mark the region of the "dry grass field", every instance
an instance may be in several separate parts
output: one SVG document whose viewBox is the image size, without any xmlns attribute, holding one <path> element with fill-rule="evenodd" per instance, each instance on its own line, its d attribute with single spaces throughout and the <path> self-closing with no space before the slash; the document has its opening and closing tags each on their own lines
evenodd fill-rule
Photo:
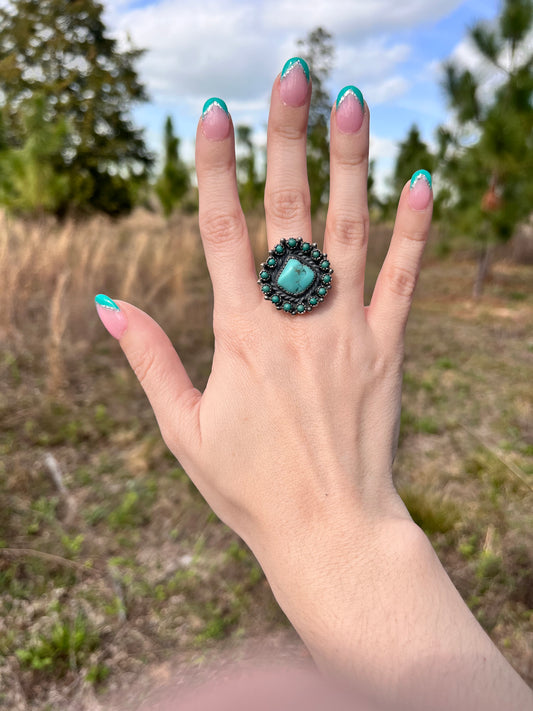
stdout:
<svg viewBox="0 0 533 711">
<path fill-rule="evenodd" d="M 258 564 L 237 537 L 216 519 L 163 444 L 147 401 L 115 341 L 106 333 L 95 314 L 92 297 L 99 291 L 134 303 L 156 317 L 172 339 L 199 388 L 208 378 L 212 353 L 211 294 L 195 216 L 175 216 L 169 223 L 145 212 L 114 224 L 100 218 L 83 225 L 0 221 L 0 708 L 13 710 L 111 709 L 113 693 L 130 688 L 137 702 L 143 693 L 132 683 L 140 677 L 154 687 L 176 675 L 192 675 L 223 649 L 242 657 L 253 640 L 267 638 L 269 646 L 297 659 L 305 655 L 273 599 Z M 415 520 L 423 527 L 467 603 L 503 653 L 530 684 L 533 679 L 533 268 L 504 258 L 495 264 L 482 301 L 469 299 L 476 263 L 466 250 L 438 260 L 430 246 L 419 285 L 407 337 L 401 438 L 396 467 L 397 485 Z M 386 248 L 389 230 L 381 226 L 372 232 L 369 259 L 369 292 Z M 258 259 L 264 250 L 265 232 L 260 216 L 248 220 Z"/>
</svg>

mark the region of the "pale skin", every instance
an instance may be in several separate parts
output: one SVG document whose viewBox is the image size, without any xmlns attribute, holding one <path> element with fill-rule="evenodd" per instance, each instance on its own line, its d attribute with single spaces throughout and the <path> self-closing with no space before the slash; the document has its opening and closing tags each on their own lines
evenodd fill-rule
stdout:
<svg viewBox="0 0 533 711">
<path fill-rule="evenodd" d="M 522 711 L 533 708 L 531 691 L 493 645 L 457 593 L 424 534 L 412 521 L 392 482 L 392 466 L 398 439 L 404 333 L 431 219 L 432 198 L 422 207 L 411 200 L 409 182 L 402 191 L 390 247 L 369 306 L 364 307 L 363 290 L 368 224 L 367 191 L 369 111 L 365 104 L 362 125 L 354 132 L 341 131 L 334 106 L 331 116 L 331 187 L 324 246 L 334 271 L 334 286 L 324 303 L 310 314 L 295 317 L 279 312 L 261 295 L 236 184 L 233 126 L 209 139 L 202 119 L 198 127 L 196 149 L 201 234 L 214 292 L 215 351 L 211 375 L 203 394 L 195 389 L 168 337 L 148 315 L 128 304 L 118 301 L 122 321 L 120 344 L 150 401 L 165 441 L 215 512 L 248 543 L 262 566 L 278 601 L 307 646 L 319 668 L 347 680 L 373 700 L 376 708 L 465 711 L 472 709 Z M 279 75 L 273 86 L 269 120 L 265 208 L 269 249 L 291 235 L 312 241 L 306 161 L 306 133 L 311 85 L 299 106 L 289 106 L 282 98 Z"/>
</svg>

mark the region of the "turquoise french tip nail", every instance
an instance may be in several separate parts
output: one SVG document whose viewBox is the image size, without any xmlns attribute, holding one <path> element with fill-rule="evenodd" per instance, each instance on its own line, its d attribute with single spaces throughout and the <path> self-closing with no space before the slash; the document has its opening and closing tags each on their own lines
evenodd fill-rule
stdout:
<svg viewBox="0 0 533 711">
<path fill-rule="evenodd" d="M 100 306 L 113 310 L 120 311 L 119 306 L 109 297 L 103 294 L 99 294 L 95 296 L 95 303 Z"/>
<path fill-rule="evenodd" d="M 349 94 L 355 95 L 359 101 L 362 109 L 364 109 L 364 100 L 362 92 L 356 87 L 352 85 L 348 85 L 341 89 L 337 97 L 336 104 L 337 109 L 344 98 Z"/>
<path fill-rule="evenodd" d="M 432 176 L 428 171 L 424 170 L 418 170 L 412 176 L 410 184 L 410 188 L 412 188 L 419 178 L 424 178 L 428 183 L 430 188 L 432 188 Z"/>
<path fill-rule="evenodd" d="M 299 57 L 294 57 L 286 61 L 284 65 L 281 73 L 281 77 L 285 78 L 292 68 L 298 63 L 300 64 L 303 70 L 307 80 L 309 82 L 310 77 L 310 73 L 309 68 L 307 62 L 303 59 Z"/>
<path fill-rule="evenodd" d="M 205 115 L 209 111 L 212 106 L 217 105 L 227 114 L 229 115 L 229 112 L 226 103 L 221 99 L 217 97 L 214 97 L 207 100 L 204 105 L 202 111 L 202 115 Z"/>
</svg>

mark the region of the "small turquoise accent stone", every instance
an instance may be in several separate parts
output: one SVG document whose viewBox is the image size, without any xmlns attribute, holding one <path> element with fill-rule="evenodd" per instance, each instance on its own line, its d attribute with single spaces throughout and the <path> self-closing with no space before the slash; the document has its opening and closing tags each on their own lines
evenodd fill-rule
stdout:
<svg viewBox="0 0 533 711">
<path fill-rule="evenodd" d="M 295 258 L 291 258 L 287 262 L 278 278 L 277 282 L 279 287 L 292 294 L 299 294 L 305 291 L 314 281 L 315 275 L 312 269 Z"/>
<path fill-rule="evenodd" d="M 275 252 L 279 254 L 283 254 L 284 250 L 284 248 L 281 244 L 277 244 L 275 248 Z"/>
<path fill-rule="evenodd" d="M 260 274 L 260 278 L 263 280 L 267 280 L 270 278 L 270 274 L 269 273 L 265 271 L 261 271 Z"/>
<path fill-rule="evenodd" d="M 302 251 L 306 252 L 310 250 L 311 246 L 310 243 L 306 242 L 304 242 L 301 247 Z"/>
<path fill-rule="evenodd" d="M 283 310 L 287 312 L 290 312 L 291 310 L 291 305 L 289 302 L 285 302 L 283 305 Z"/>
<path fill-rule="evenodd" d="M 281 298 L 277 295 L 273 295 L 271 299 L 272 303 L 276 304 L 279 303 L 280 299 Z"/>
<path fill-rule="evenodd" d="M 320 258 L 321 254 L 319 250 L 314 250 L 311 256 L 315 259 L 316 259 Z"/>
<path fill-rule="evenodd" d="M 318 292 L 320 296 L 325 296 L 327 292 L 327 289 L 323 287 L 319 288 Z"/>
<path fill-rule="evenodd" d="M 299 304 L 297 307 L 297 311 L 300 313 L 303 313 L 306 309 L 306 308 L 303 304 Z"/>
<path fill-rule="evenodd" d="M 330 263 L 327 259 L 320 264 L 321 269 L 323 269 L 325 270 L 329 268 L 330 264 Z"/>
<path fill-rule="evenodd" d="M 291 249 L 292 248 L 296 247 L 297 241 L 295 238 L 290 238 L 288 241 L 288 245 Z"/>
<path fill-rule="evenodd" d="M 313 297 L 309 299 L 309 303 L 311 306 L 315 306 L 318 302 L 318 299 L 315 297 Z"/>
<path fill-rule="evenodd" d="M 262 292 L 265 293 L 269 293 L 271 289 L 270 285 L 266 284 L 262 286 Z"/>
<path fill-rule="evenodd" d="M 267 264 L 268 266 L 273 267 L 275 266 L 277 262 L 275 258 L 270 258 L 269 260 L 268 258 Z"/>
<path fill-rule="evenodd" d="M 326 275 L 322 277 L 322 282 L 326 284 L 327 284 L 331 281 L 331 277 L 330 275 Z"/>
</svg>

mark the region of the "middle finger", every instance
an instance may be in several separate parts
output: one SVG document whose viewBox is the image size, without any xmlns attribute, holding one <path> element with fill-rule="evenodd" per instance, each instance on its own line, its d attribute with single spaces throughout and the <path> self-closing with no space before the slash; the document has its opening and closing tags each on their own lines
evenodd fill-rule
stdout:
<svg viewBox="0 0 533 711">
<path fill-rule="evenodd" d="M 270 250 L 281 238 L 300 237 L 311 241 L 310 195 L 307 174 L 306 148 L 307 144 L 307 128 L 311 90 L 308 67 L 304 60 L 294 57 L 286 63 L 281 73 L 274 81 L 268 125 L 267 152 L 267 170 L 265 192 L 265 209 L 268 243 Z"/>
</svg>

